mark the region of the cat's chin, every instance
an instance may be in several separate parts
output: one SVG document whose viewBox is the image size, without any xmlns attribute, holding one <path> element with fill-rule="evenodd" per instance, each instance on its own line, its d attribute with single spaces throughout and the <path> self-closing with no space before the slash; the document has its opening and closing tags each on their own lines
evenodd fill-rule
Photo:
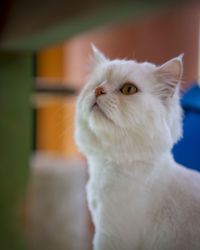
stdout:
<svg viewBox="0 0 200 250">
<path fill-rule="evenodd" d="M 97 103 L 94 103 L 92 107 L 91 111 L 104 116 L 105 118 L 106 116 L 104 112 L 99 106 Z"/>
<path fill-rule="evenodd" d="M 91 110 L 91 112 L 93 116 L 95 116 L 96 119 L 104 119 L 110 121 L 108 122 L 113 122 L 102 109 L 96 102 L 92 105 Z"/>
</svg>

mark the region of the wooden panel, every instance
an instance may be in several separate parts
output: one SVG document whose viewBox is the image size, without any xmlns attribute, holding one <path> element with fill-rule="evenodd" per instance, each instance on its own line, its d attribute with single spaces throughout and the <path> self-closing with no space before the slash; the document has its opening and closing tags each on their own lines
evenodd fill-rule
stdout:
<svg viewBox="0 0 200 250">
<path fill-rule="evenodd" d="M 63 105 L 59 103 L 55 103 L 53 102 L 43 107 L 40 107 L 37 111 L 37 137 L 36 141 L 37 149 L 40 150 L 50 151 L 58 153 L 62 152 L 64 138 L 63 137 L 63 132 L 65 128 L 64 121 L 63 123 L 64 110 Z"/>
<path fill-rule="evenodd" d="M 30 94 L 31 86 L 32 64 L 31 55 L 5 54 L 0 53 L 0 136 L 0 171 L 0 248 L 3 249 L 21 250 L 25 249 L 19 230 L 20 225 L 19 220 L 20 203 L 24 193 L 25 186 L 29 171 L 30 144 L 31 146 L 30 129 L 31 125 L 30 120 Z"/>
<path fill-rule="evenodd" d="M 46 49 L 40 50 L 38 54 L 37 55 L 37 76 L 47 78 L 51 78 L 51 80 L 56 79 L 59 81 L 62 79 L 64 72 L 64 50 L 63 45 L 58 45 Z M 49 83 L 51 83 L 50 80 Z"/>
<path fill-rule="evenodd" d="M 76 155 L 77 151 L 75 146 L 73 137 L 74 133 L 74 125 L 73 127 L 74 116 L 75 100 L 72 98 L 67 98 L 65 102 L 62 98 L 49 101 L 49 103 L 42 107 L 39 107 L 37 111 L 36 146 L 37 150 L 49 151 L 66 156 L 72 155 Z M 37 76 L 39 77 L 46 78 L 50 85 L 51 84 L 56 83 L 55 79 L 57 79 L 57 84 L 61 84 L 64 80 L 64 76 L 66 72 L 67 65 L 65 64 L 64 45 L 57 45 L 59 46 L 52 47 L 48 49 L 42 50 L 38 53 L 37 60 Z"/>
</svg>

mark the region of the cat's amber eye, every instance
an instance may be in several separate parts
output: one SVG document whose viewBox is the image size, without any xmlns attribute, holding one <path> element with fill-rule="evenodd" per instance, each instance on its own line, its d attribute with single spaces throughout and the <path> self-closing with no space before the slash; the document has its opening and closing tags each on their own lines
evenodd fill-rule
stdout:
<svg viewBox="0 0 200 250">
<path fill-rule="evenodd" d="M 131 83 L 125 83 L 120 90 L 122 94 L 127 95 L 131 95 L 137 93 L 138 91 L 137 87 L 133 84 Z"/>
</svg>

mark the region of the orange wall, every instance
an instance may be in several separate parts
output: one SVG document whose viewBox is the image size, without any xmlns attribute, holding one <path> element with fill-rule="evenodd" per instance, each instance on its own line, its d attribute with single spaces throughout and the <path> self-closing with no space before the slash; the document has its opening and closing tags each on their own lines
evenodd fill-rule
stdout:
<svg viewBox="0 0 200 250">
<path fill-rule="evenodd" d="M 64 50 L 63 45 L 58 45 L 53 47 L 41 50 L 37 55 L 37 76 L 46 78 L 46 77 L 50 78 L 57 79 L 61 80 L 63 78 L 64 74 Z"/>
<path fill-rule="evenodd" d="M 68 155 L 76 155 L 77 153 L 75 145 L 74 146 L 73 135 L 74 134 L 73 127 L 74 116 L 75 100 L 72 98 L 66 98 L 66 101 L 55 99 L 51 99 L 45 106 L 41 106 L 37 109 L 36 146 L 37 150 L 49 151 L 67 156 Z M 64 74 L 66 73 L 65 64 L 64 49 L 65 49 L 64 45 L 58 45 L 58 46 L 46 49 L 39 52 L 37 56 L 37 76 L 43 78 L 47 80 L 49 84 L 61 84 L 64 79 Z"/>
</svg>

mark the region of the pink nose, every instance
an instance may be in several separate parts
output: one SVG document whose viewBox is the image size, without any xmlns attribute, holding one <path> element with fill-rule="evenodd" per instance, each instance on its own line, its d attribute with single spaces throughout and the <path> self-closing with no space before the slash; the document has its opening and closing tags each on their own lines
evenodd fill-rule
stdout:
<svg viewBox="0 0 200 250">
<path fill-rule="evenodd" d="M 95 90 L 95 96 L 97 97 L 101 95 L 106 94 L 106 93 L 105 89 L 101 86 L 99 88 L 98 86 Z"/>
</svg>

